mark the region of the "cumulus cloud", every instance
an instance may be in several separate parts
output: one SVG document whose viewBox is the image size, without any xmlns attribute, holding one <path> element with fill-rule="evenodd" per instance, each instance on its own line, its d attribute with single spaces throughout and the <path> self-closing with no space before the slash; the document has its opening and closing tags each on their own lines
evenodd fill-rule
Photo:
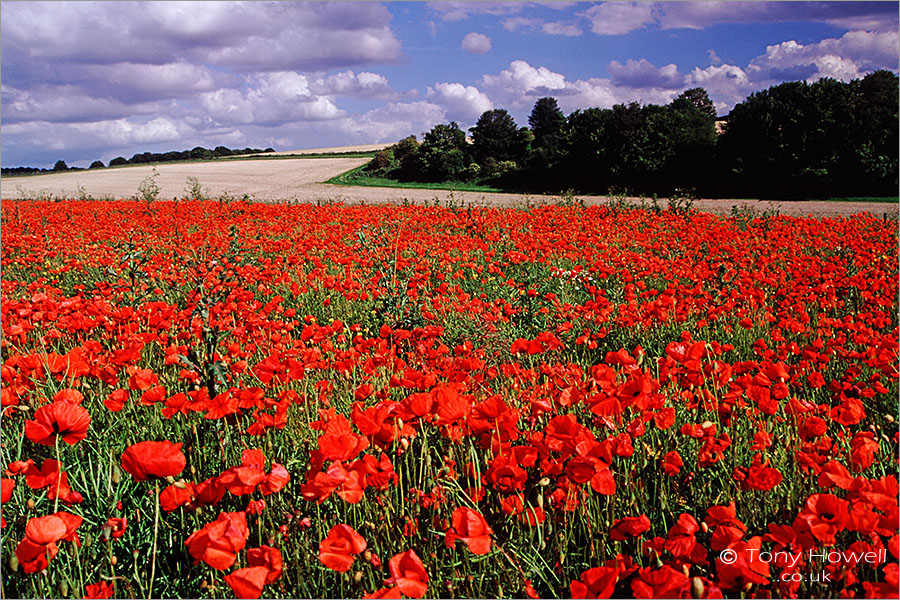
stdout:
<svg viewBox="0 0 900 600">
<path fill-rule="evenodd" d="M 242 70 L 311 70 L 348 67 L 371 62 L 393 63 L 400 58 L 400 44 L 389 27 L 390 14 L 384 6 L 373 3 L 311 2 L 76 2 L 72 3 L 15 2 L 3 4 L 2 35 L 4 42 L 4 60 L 8 51 L 17 60 L 4 62 L 4 77 L 27 77 L 30 65 L 59 62 L 58 68 L 42 68 L 39 73 L 49 77 L 71 63 L 111 64 L 115 63 L 168 64 L 177 56 L 188 62 L 203 62 Z"/>
<path fill-rule="evenodd" d="M 710 66 L 704 69 L 696 68 L 686 75 L 684 81 L 685 87 L 702 87 L 707 90 L 719 113 L 728 112 L 736 104 L 740 102 L 756 88 L 745 71 L 739 67 L 734 65 L 723 64 Z"/>
<path fill-rule="evenodd" d="M 382 75 L 370 72 L 355 73 L 350 70 L 319 78 L 311 84 L 311 88 L 316 94 L 348 96 L 369 99 L 395 99 L 399 94 L 390 87 L 387 78 Z"/>
<path fill-rule="evenodd" d="M 40 121 L 8 125 L 3 125 L 3 134 L 15 138 L 23 136 L 42 139 L 50 150 L 60 150 L 94 148 L 101 148 L 111 146 L 126 146 L 176 141 L 195 134 L 193 128 L 183 122 L 160 116 L 146 121 L 125 118 L 87 123 L 52 124 Z"/>
<path fill-rule="evenodd" d="M 542 25 L 542 31 L 547 34 L 552 35 L 560 35 L 573 37 L 582 35 L 582 31 L 577 23 L 567 22 L 547 22 Z"/>
<path fill-rule="evenodd" d="M 657 88 L 672 89 L 681 87 L 684 79 L 675 64 L 670 64 L 657 68 L 644 58 L 637 60 L 628 59 L 625 64 L 614 61 L 610 62 L 607 69 L 611 76 L 614 84 L 634 88 Z"/>
<path fill-rule="evenodd" d="M 474 54 L 484 54 L 491 50 L 492 45 L 489 37 L 480 33 L 473 32 L 465 35 L 461 43 L 461 48 L 465 51 Z"/>
<path fill-rule="evenodd" d="M 590 20 L 592 32 L 599 35 L 622 35 L 645 27 L 654 21 L 653 10 L 653 4 L 646 2 L 606 2 L 593 6 L 580 14 Z"/>
<path fill-rule="evenodd" d="M 523 7 L 524 3 L 518 2 L 491 2 L 487 1 L 471 2 L 442 1 L 428 3 L 429 8 L 439 14 L 443 21 L 455 21 L 466 20 L 472 15 L 486 14 L 493 15 L 501 15 L 514 13 L 518 13 Z"/>
<path fill-rule="evenodd" d="M 221 123 L 230 124 L 252 124 L 266 126 L 277 126 L 286 122 L 328 120 L 343 117 L 346 113 L 335 105 L 333 99 L 327 96 L 317 96 L 312 92 L 308 76 L 295 72 L 278 72 L 261 74 L 250 78 L 246 92 L 233 89 L 222 89 L 199 95 L 199 103 L 209 116 Z"/>
<path fill-rule="evenodd" d="M 813 44 L 804 45 L 792 40 L 768 46 L 764 54 L 752 60 L 748 66 L 748 71 L 756 81 L 763 83 L 791 79 L 806 79 L 812 81 L 826 76 L 845 81 L 861 77 L 867 72 L 887 65 L 896 70 L 897 60 L 898 32 L 874 32 L 854 31 L 847 33 L 840 38 L 829 38 Z"/>
<path fill-rule="evenodd" d="M 444 108 L 434 103 L 423 101 L 404 103 L 389 103 L 383 107 L 368 111 L 362 115 L 344 118 L 336 124 L 342 131 L 357 140 L 374 143 L 394 142 L 409 135 L 415 135 L 421 139 L 423 133 L 428 131 L 435 125 L 446 120 Z"/>
<path fill-rule="evenodd" d="M 482 113 L 494 108 L 493 104 L 488 96 L 473 86 L 465 86 L 460 83 L 436 83 L 433 87 L 428 87 L 425 99 L 443 107 L 447 119 L 465 123 L 474 123 Z"/>
<path fill-rule="evenodd" d="M 856 30 L 885 31 L 895 30 L 897 26 L 897 10 L 895 2 L 756 2 L 705 1 L 701 2 L 677 2 L 655 3 L 660 25 L 663 29 L 680 28 L 701 29 L 719 23 L 765 23 L 799 21 L 809 21 L 825 23 L 837 27 Z"/>
<path fill-rule="evenodd" d="M 501 23 L 503 28 L 509 31 L 516 31 L 520 29 L 531 31 L 538 29 L 542 25 L 542 21 L 540 19 L 528 17 L 517 16 L 504 19 Z"/>
<path fill-rule="evenodd" d="M 495 75 L 484 75 L 480 81 L 493 98 L 502 106 L 522 110 L 530 108 L 538 98 L 546 96 L 556 97 L 562 110 L 566 112 L 591 107 L 607 108 L 617 104 L 635 101 L 645 103 L 666 104 L 679 93 L 670 87 L 648 86 L 640 89 L 618 84 L 607 78 L 596 78 L 569 80 L 563 74 L 554 72 L 543 66 L 535 67 L 524 61 L 518 60 L 512 62 L 508 68 Z M 671 71 L 667 66 L 661 70 Z"/>
</svg>

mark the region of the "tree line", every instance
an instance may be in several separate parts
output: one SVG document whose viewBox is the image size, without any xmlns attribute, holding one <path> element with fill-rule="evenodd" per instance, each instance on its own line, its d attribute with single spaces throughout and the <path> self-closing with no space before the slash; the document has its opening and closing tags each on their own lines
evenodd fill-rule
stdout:
<svg viewBox="0 0 900 600">
<path fill-rule="evenodd" d="M 119 166 L 167 162 L 197 160 L 209 160 L 222 157 L 270 152 L 274 152 L 274 148 L 258 149 L 254 148 L 230 149 L 221 145 L 211 150 L 199 146 L 189 150 L 158 153 L 147 152 L 134 154 L 129 160 L 121 156 L 111 159 L 108 166 L 112 167 Z M 47 169 L 28 167 L 2 168 L 2 176 L 21 175 L 86 170 L 79 167 L 69 167 L 64 161 L 58 160 L 52 169 Z M 96 160 L 89 165 L 88 170 L 105 168 L 104 162 Z"/>
<path fill-rule="evenodd" d="M 719 121 L 713 104 L 704 88 L 687 89 L 666 106 L 634 103 L 576 110 L 566 117 L 552 96 L 537 100 L 528 119 L 528 127 L 519 127 L 504 108 L 484 112 L 467 135 L 456 122 L 436 125 L 419 141 L 412 135 L 379 152 L 363 171 L 369 176 L 419 182 L 464 181 L 487 184 L 515 191 L 605 193 L 620 191 L 641 194 L 692 193 L 707 197 L 807 197 L 896 195 L 898 186 L 898 76 L 884 69 L 847 83 L 831 79 L 787 82 L 750 95 Z"/>
</svg>

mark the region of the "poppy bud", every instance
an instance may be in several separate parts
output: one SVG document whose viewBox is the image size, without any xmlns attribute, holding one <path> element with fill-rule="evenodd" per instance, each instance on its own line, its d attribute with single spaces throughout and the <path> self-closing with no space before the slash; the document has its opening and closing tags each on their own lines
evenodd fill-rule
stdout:
<svg viewBox="0 0 900 600">
<path fill-rule="evenodd" d="M 184 480 L 180 480 L 173 483 L 174 486 L 179 489 L 186 489 L 186 484 Z"/>
<path fill-rule="evenodd" d="M 542 487 L 547 487 L 550 483 L 550 479 L 547 477 L 543 477 L 538 481 L 538 485 Z"/>
<path fill-rule="evenodd" d="M 31 407 L 26 405 L 20 405 L 16 407 L 19 411 L 23 412 L 27 412 L 31 410 Z"/>
<path fill-rule="evenodd" d="M 116 566 L 117 562 L 117 557 L 114 555 L 113 555 L 110 560 L 110 562 L 112 566 Z"/>
<path fill-rule="evenodd" d="M 362 571 L 357 570 L 359 571 L 354 572 L 353 579 L 355 583 L 359 583 L 362 579 L 363 575 Z"/>
<path fill-rule="evenodd" d="M 122 474 L 121 470 L 117 465 L 113 465 L 111 476 L 111 480 L 114 484 L 118 484 L 121 480 Z"/>
<path fill-rule="evenodd" d="M 400 439 L 400 444 L 402 448 L 403 451 L 406 451 L 408 449 L 410 444 L 408 438 L 404 437 Z"/>
<path fill-rule="evenodd" d="M 706 420 L 701 423 L 701 428 L 706 429 L 714 425 L 714 423 L 708 420 Z"/>
<path fill-rule="evenodd" d="M 691 594 L 693 598 L 698 599 L 703 597 L 705 589 L 703 582 L 700 577 L 693 577 L 691 581 Z"/>
<path fill-rule="evenodd" d="M 34 499 L 30 498 L 29 498 L 26 503 L 26 507 L 29 509 L 33 509 L 34 508 L 36 503 L 35 503 Z"/>
<path fill-rule="evenodd" d="M 66 580 L 60 580 L 58 584 L 57 588 L 60 594 L 60 597 L 63 598 L 68 596 L 69 586 Z"/>
<path fill-rule="evenodd" d="M 17 572 L 19 565 L 19 560 L 15 554 L 11 554 L 8 563 L 9 569 L 13 572 Z"/>
<path fill-rule="evenodd" d="M 894 422 L 895 420 L 893 416 L 889 414 L 886 414 L 884 418 L 889 424 Z"/>
<path fill-rule="evenodd" d="M 165 480 L 170 484 L 174 484 L 175 482 L 175 480 L 173 476 L 169 475 L 165 477 Z"/>
<path fill-rule="evenodd" d="M 542 494 L 539 494 L 536 499 L 536 500 L 538 507 L 543 509 L 544 503 L 544 498 Z"/>
<path fill-rule="evenodd" d="M 701 523 L 701 529 L 704 534 L 709 532 L 709 528 L 708 524 L 704 521 L 702 522 Z"/>
</svg>

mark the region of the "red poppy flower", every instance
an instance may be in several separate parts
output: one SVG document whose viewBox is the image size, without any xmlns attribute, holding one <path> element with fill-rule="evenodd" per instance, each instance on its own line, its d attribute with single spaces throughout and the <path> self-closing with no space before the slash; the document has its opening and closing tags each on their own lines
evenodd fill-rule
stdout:
<svg viewBox="0 0 900 600">
<path fill-rule="evenodd" d="M 652 569 L 648 567 L 638 569 L 636 578 L 632 580 L 631 588 L 635 598 L 680 598 L 679 590 L 688 582 L 688 578 L 681 572 L 667 566 L 663 566 L 657 569 Z"/>
<path fill-rule="evenodd" d="M 805 522 L 814 537 L 825 544 L 835 544 L 835 534 L 842 532 L 847 526 L 849 519 L 849 503 L 831 494 L 813 494 L 807 500 L 805 509 L 799 513 L 797 518 Z"/>
<path fill-rule="evenodd" d="M 85 586 L 85 599 L 98 600 L 106 599 L 115 597 L 115 587 L 106 581 L 102 581 L 94 584 L 89 584 Z"/>
<path fill-rule="evenodd" d="M 855 469 L 860 470 L 867 469 L 874 461 L 875 455 L 879 450 L 879 445 L 873 432 L 869 431 L 860 431 L 855 434 L 851 442 L 851 460 Z"/>
<path fill-rule="evenodd" d="M 182 487 L 179 485 L 173 484 L 166 487 L 160 494 L 159 498 L 161 507 L 165 512 L 170 512 L 181 506 L 186 505 L 190 503 L 194 494 L 194 487 L 192 483 L 187 483 Z"/>
<path fill-rule="evenodd" d="M 0 479 L 0 510 L 2 510 L 2 505 L 6 503 L 11 499 L 14 487 L 15 487 L 15 480 L 7 478 Z M 0 515 L 0 528 L 6 527 L 6 522 Z"/>
<path fill-rule="evenodd" d="M 109 518 L 105 524 L 101 528 L 105 533 L 108 532 L 108 534 L 111 538 L 116 539 L 121 538 L 124 534 L 127 524 L 127 518 Z"/>
<path fill-rule="evenodd" d="M 252 566 L 236 570 L 223 578 L 231 588 L 237 598 L 248 599 L 258 599 L 266 582 L 268 571 L 264 566 Z"/>
<path fill-rule="evenodd" d="M 117 389 L 112 392 L 104 402 L 107 409 L 113 412 L 120 412 L 129 398 L 129 394 L 128 390 L 122 389 Z"/>
<path fill-rule="evenodd" d="M 80 405 L 62 401 L 42 406 L 35 411 L 34 419 L 25 422 L 25 434 L 28 439 L 39 444 L 51 446 L 55 445 L 58 436 L 65 442 L 72 445 L 85 438 L 91 421 L 90 415 L 87 410 Z"/>
<path fill-rule="evenodd" d="M 680 471 L 683 465 L 683 462 L 677 450 L 674 450 L 667 453 L 664 458 L 662 467 L 666 475 L 671 476 L 677 475 Z"/>
<path fill-rule="evenodd" d="M 253 548 L 248 551 L 247 562 L 249 566 L 261 566 L 266 568 L 268 572 L 265 581 L 266 585 L 276 580 L 281 576 L 283 569 L 283 561 L 281 552 L 276 548 L 268 546 L 262 546 L 257 548 Z"/>
<path fill-rule="evenodd" d="M 466 507 L 459 507 L 452 514 L 452 529 L 446 532 L 445 543 L 447 547 L 452 548 L 458 538 L 464 542 L 472 553 L 480 555 L 489 553 L 491 548 L 491 536 L 493 532 L 482 515 L 475 511 Z"/>
<path fill-rule="evenodd" d="M 392 576 L 386 583 L 394 583 L 403 594 L 411 598 L 420 598 L 425 595 L 427 589 L 428 575 L 421 560 L 417 555 L 414 550 L 410 549 L 392 557 L 389 562 L 389 569 Z"/>
<path fill-rule="evenodd" d="M 600 566 L 588 570 L 583 573 L 580 580 L 570 582 L 570 589 L 573 599 L 577 599 L 610 598 L 615 588 L 618 578 L 620 572 L 618 568 L 607 566 Z"/>
<path fill-rule="evenodd" d="M 610 536 L 612 540 L 619 541 L 624 541 L 631 537 L 636 537 L 649 530 L 651 526 L 649 518 L 645 515 L 637 517 L 626 517 L 615 521 L 610 531 Z"/>
<path fill-rule="evenodd" d="M 191 534 L 185 542 L 190 554 L 198 561 L 203 561 L 215 569 L 223 570 L 232 566 L 236 559 L 236 553 L 243 549 L 249 536 L 245 513 L 241 512 L 228 513 L 223 511 L 216 521 L 208 524 L 201 529 Z"/>
<path fill-rule="evenodd" d="M 339 572 L 345 572 L 350 569 L 356 555 L 362 553 L 367 547 L 366 541 L 351 526 L 340 524 L 331 528 L 327 538 L 320 542 L 318 559 L 327 567 Z"/>
<path fill-rule="evenodd" d="M 163 478 L 177 475 L 182 472 L 186 465 L 186 459 L 181 449 L 182 443 L 174 444 L 168 441 L 143 441 L 135 444 L 126 449 L 121 458 L 121 467 L 133 476 L 136 480 L 141 481 L 154 477 Z"/>
</svg>

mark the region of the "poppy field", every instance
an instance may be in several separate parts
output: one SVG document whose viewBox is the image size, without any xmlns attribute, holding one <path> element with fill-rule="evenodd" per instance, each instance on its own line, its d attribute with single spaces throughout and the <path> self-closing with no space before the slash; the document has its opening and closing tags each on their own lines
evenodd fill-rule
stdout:
<svg viewBox="0 0 900 600">
<path fill-rule="evenodd" d="M 2 589 L 3 597 L 390 598 L 408 597 L 897 598 L 898 589 L 898 223 L 863 215 L 838 220 L 752 215 L 724 217 L 684 210 L 562 206 L 507 208 L 258 204 L 243 202 L 72 202 L 4 201 L 2 208 Z"/>
</svg>

